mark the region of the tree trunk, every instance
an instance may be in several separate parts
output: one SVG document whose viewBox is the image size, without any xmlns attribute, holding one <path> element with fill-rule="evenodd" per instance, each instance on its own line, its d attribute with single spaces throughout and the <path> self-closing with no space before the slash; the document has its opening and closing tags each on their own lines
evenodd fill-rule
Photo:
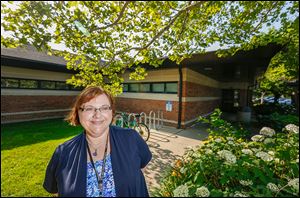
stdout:
<svg viewBox="0 0 300 198">
<path fill-rule="evenodd" d="M 260 104 L 263 104 L 264 102 L 264 100 L 265 92 L 261 92 Z"/>
</svg>

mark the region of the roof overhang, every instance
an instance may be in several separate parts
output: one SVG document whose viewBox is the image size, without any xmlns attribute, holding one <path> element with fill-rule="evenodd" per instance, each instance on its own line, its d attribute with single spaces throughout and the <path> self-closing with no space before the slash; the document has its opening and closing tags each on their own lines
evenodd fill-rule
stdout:
<svg viewBox="0 0 300 198">
<path fill-rule="evenodd" d="M 266 70 L 272 57 L 276 54 L 282 49 L 281 45 L 271 43 L 265 46 L 261 46 L 251 50 L 245 51 L 238 51 L 235 55 L 220 58 L 216 55 L 216 51 L 207 52 L 203 54 L 193 54 L 191 58 L 186 58 L 180 63 L 184 69 L 184 67 L 188 68 L 212 78 L 221 82 L 225 82 L 232 81 L 235 77 L 234 81 L 251 81 L 258 71 L 261 72 Z M 174 62 L 172 61 L 167 58 L 163 63 L 162 68 L 174 68 L 179 66 Z M 150 69 L 152 67 L 147 67 Z"/>
</svg>

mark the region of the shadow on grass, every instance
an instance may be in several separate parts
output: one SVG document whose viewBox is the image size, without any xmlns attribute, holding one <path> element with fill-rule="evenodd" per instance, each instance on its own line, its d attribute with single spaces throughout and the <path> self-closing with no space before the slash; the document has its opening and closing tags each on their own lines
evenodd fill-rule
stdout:
<svg viewBox="0 0 300 198">
<path fill-rule="evenodd" d="M 1 124 L 1 151 L 11 149 L 22 146 L 38 143 L 51 140 L 55 140 L 62 139 L 74 136 L 82 132 L 83 130 L 81 126 L 75 127 L 71 126 L 66 122 L 62 119 L 52 119 L 50 120 L 42 120 L 25 122 L 17 123 L 5 124 Z"/>
</svg>

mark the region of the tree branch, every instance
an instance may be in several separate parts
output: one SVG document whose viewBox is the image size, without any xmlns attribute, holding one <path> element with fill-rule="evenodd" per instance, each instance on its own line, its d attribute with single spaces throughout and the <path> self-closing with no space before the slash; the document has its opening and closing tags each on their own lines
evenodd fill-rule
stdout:
<svg viewBox="0 0 300 198">
<path fill-rule="evenodd" d="M 259 27 L 260 25 L 261 27 L 261 25 L 266 18 L 269 14 L 274 7 L 275 9 L 275 7 L 278 3 L 278 1 L 275 1 L 274 4 L 273 8 L 270 8 L 264 15 L 261 19 L 260 21 L 256 26 L 251 32 L 254 32 L 252 33 L 256 32 Z"/>
<path fill-rule="evenodd" d="M 191 10 L 195 7 L 203 3 L 204 2 L 200 1 L 196 3 L 192 5 L 191 6 L 189 2 L 189 6 L 186 7 L 181 10 L 175 15 L 173 19 L 172 18 L 167 26 L 166 26 L 156 34 L 148 44 L 142 47 L 133 47 L 126 50 L 123 50 L 116 53 L 115 55 L 118 55 L 125 52 L 125 51 L 136 50 L 138 51 L 136 55 L 135 54 L 134 59 L 142 50 L 146 49 L 157 39 L 167 30 L 171 27 L 179 16 L 183 13 Z"/>
<path fill-rule="evenodd" d="M 112 23 L 103 27 L 100 27 L 96 29 L 91 30 L 91 32 L 97 31 L 99 30 L 108 28 L 117 24 L 118 24 L 119 20 L 120 21 L 124 14 L 126 8 L 131 1 L 126 1 L 123 7 L 122 8 L 121 12 L 119 14 L 117 19 Z"/>
</svg>

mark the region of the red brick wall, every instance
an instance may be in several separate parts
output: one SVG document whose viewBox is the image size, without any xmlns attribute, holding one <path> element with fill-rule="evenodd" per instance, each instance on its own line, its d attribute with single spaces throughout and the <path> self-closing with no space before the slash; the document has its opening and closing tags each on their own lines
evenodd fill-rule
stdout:
<svg viewBox="0 0 300 198">
<path fill-rule="evenodd" d="M 183 97 L 217 97 L 221 96 L 221 90 L 217 88 L 211 87 L 210 87 L 203 85 L 198 84 L 186 81 L 184 81 L 183 84 Z"/>
<path fill-rule="evenodd" d="M 197 97 L 220 97 L 220 99 L 204 101 L 196 101 L 190 102 L 188 101 L 183 103 L 182 112 L 182 122 L 186 122 L 193 119 L 202 114 L 206 114 L 214 110 L 215 108 L 220 107 L 221 101 L 221 89 L 216 88 L 198 84 L 186 81 L 184 81 L 183 84 L 183 97 L 190 97 L 188 98 Z"/>
<path fill-rule="evenodd" d="M 212 112 L 215 108 L 219 107 L 221 103 L 221 100 L 214 100 L 210 101 L 205 101 L 189 102 L 185 102 L 183 103 L 182 120 L 184 122 L 186 122 L 195 118 L 200 115 L 205 114 Z"/>
<path fill-rule="evenodd" d="M 76 96 L 8 96 L 4 95 L 6 96 L 1 96 L 1 112 L 4 113 L 16 112 L 31 111 L 49 110 L 54 109 L 66 109 L 71 107 Z"/>
<path fill-rule="evenodd" d="M 162 110 L 164 119 L 172 120 L 177 121 L 178 115 L 178 102 L 173 101 L 172 104 L 172 111 L 167 113 L 166 108 L 166 101 L 162 100 L 150 100 L 142 99 L 122 98 L 116 98 L 116 110 L 119 111 L 134 113 L 138 113 L 145 112 L 148 116 L 151 110 L 156 112 L 159 110 Z M 157 117 L 157 112 L 156 114 Z"/>
<path fill-rule="evenodd" d="M 34 111 L 53 110 L 68 109 L 72 106 L 76 96 L 19 96 L 5 95 L 1 97 L 1 113 L 8 113 L 21 112 Z M 15 115 L 11 115 L 1 116 L 1 122 L 9 122 L 19 120 L 27 120 L 41 118 L 56 117 L 60 116 L 63 117 L 68 112 L 60 112 L 38 113 L 31 114 Z"/>
</svg>

